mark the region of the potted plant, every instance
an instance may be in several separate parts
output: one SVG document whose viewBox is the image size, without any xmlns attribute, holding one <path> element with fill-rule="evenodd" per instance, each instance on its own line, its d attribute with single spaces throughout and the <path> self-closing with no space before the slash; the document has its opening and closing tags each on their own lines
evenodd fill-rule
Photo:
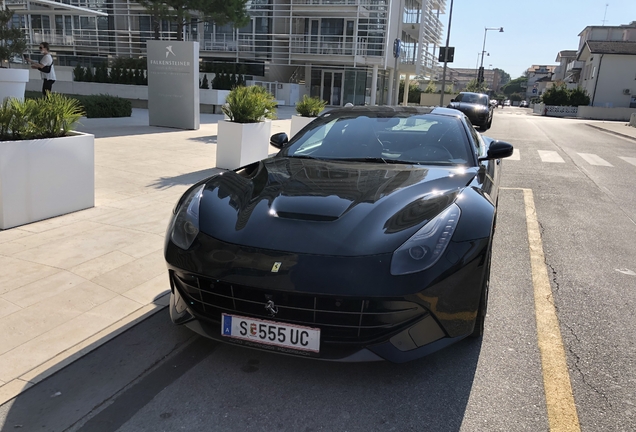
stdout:
<svg viewBox="0 0 636 432">
<path fill-rule="evenodd" d="M 305 94 L 299 103 L 296 104 L 296 110 L 298 114 L 292 116 L 290 137 L 292 137 L 317 117 L 326 106 L 326 102 L 317 97 L 309 97 Z"/>
<path fill-rule="evenodd" d="M 88 208 L 94 206 L 94 136 L 73 131 L 74 126 L 84 113 L 78 101 L 59 94 L 50 94 L 42 98 L 22 100 L 10 98 L 0 104 L 0 229 L 5 229 Z"/>
<path fill-rule="evenodd" d="M 8 97 L 23 99 L 25 94 L 26 84 L 29 80 L 29 69 L 10 69 L 11 63 L 17 57 L 22 63 L 22 56 L 27 46 L 26 39 L 20 28 L 14 28 L 10 25 L 14 12 L 7 8 L 4 10 L 0 10 L 0 103 Z M 6 60 L 8 68 L 3 67 Z"/>
<path fill-rule="evenodd" d="M 276 119 L 276 100 L 265 88 L 258 86 L 243 87 L 239 86 L 230 91 L 222 108 L 228 120 L 220 120 L 218 124 L 216 158 L 216 163 L 218 168 L 234 169 L 267 158 L 269 151 L 269 142 L 271 131 L 271 119 Z"/>
</svg>

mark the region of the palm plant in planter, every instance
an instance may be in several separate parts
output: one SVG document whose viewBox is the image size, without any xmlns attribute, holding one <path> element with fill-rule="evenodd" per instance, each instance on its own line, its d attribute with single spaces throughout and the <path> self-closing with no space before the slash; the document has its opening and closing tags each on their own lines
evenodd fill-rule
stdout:
<svg viewBox="0 0 636 432">
<path fill-rule="evenodd" d="M 317 97 L 309 97 L 305 94 L 299 103 L 296 104 L 297 115 L 292 116 L 291 129 L 290 137 L 292 137 L 318 116 L 326 107 L 326 102 Z"/>
<path fill-rule="evenodd" d="M 5 229 L 72 212 L 94 206 L 94 136 L 72 131 L 83 114 L 83 110 L 78 101 L 59 94 L 50 94 L 38 99 L 19 100 L 10 98 L 0 104 L 0 229 Z"/>
<path fill-rule="evenodd" d="M 276 119 L 276 100 L 264 87 L 254 86 L 246 87 L 240 86 L 231 90 L 222 109 L 228 120 L 219 121 L 216 156 L 217 168 L 235 169 L 268 157 L 269 151 L 269 140 L 271 132 L 271 119 Z"/>
<path fill-rule="evenodd" d="M 25 87 L 29 79 L 29 69 L 10 69 L 12 59 L 17 56 L 22 56 L 27 46 L 26 39 L 21 29 L 14 28 L 10 25 L 14 12 L 8 9 L 0 10 L 0 67 L 0 98 L 0 102 L 9 97 L 24 98 Z M 5 60 L 9 67 L 9 69 L 2 67 Z"/>
</svg>

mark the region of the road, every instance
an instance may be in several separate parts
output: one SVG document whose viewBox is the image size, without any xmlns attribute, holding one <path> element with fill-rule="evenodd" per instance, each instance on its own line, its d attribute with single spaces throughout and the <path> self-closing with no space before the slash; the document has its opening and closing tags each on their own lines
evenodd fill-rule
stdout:
<svg viewBox="0 0 636 432">
<path fill-rule="evenodd" d="M 551 376 L 544 375 L 545 365 L 538 344 L 534 294 L 536 286 L 531 265 L 525 196 L 532 195 L 552 294 L 549 299 L 554 306 L 565 351 L 565 360 L 581 431 L 630 431 L 636 426 L 636 323 L 632 316 L 636 306 L 636 142 L 591 128 L 581 121 L 532 116 L 526 108 L 497 109 L 492 129 L 486 134 L 512 143 L 517 150 L 513 158 L 505 160 L 493 257 L 489 309 L 483 341 L 466 340 L 423 359 L 402 365 L 383 363 L 357 364 L 330 363 L 288 357 L 210 342 L 170 324 L 166 311 L 158 313 L 0 407 L 2 431 L 260 431 L 549 431 L 555 402 Z"/>
</svg>

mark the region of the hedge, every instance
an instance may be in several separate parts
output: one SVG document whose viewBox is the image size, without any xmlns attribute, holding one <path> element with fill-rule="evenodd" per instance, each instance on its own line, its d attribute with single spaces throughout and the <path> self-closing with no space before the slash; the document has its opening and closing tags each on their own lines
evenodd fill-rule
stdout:
<svg viewBox="0 0 636 432">
<path fill-rule="evenodd" d="M 78 101 L 83 108 L 87 118 L 100 118 L 123 117 L 130 117 L 132 113 L 132 104 L 130 100 L 103 94 L 98 95 L 65 95 Z M 31 99 L 41 98 L 42 94 L 38 92 L 26 92 L 26 98 Z"/>
</svg>

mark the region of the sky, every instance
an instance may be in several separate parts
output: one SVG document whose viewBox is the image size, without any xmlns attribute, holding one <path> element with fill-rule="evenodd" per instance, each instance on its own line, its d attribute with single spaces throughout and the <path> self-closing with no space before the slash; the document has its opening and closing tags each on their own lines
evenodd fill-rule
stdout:
<svg viewBox="0 0 636 432">
<path fill-rule="evenodd" d="M 508 0 L 454 0 L 450 40 L 449 46 L 455 47 L 454 62 L 449 64 L 450 67 L 467 68 L 475 68 L 481 51 L 484 38 L 484 28 L 504 27 L 504 32 L 488 31 L 486 41 L 486 52 L 491 54 L 484 57 L 484 68 L 500 68 L 511 75 L 512 79 L 521 76 L 525 70 L 534 64 L 549 65 L 558 64 L 555 60 L 560 50 L 578 50 L 579 34 L 585 27 L 592 25 L 602 25 L 607 3 L 606 25 L 615 26 L 636 21 L 636 0 L 536 0 L 530 1 Z M 445 45 L 451 0 L 446 0 L 446 15 L 441 15 L 440 19 L 444 25 L 442 45 Z"/>
</svg>

